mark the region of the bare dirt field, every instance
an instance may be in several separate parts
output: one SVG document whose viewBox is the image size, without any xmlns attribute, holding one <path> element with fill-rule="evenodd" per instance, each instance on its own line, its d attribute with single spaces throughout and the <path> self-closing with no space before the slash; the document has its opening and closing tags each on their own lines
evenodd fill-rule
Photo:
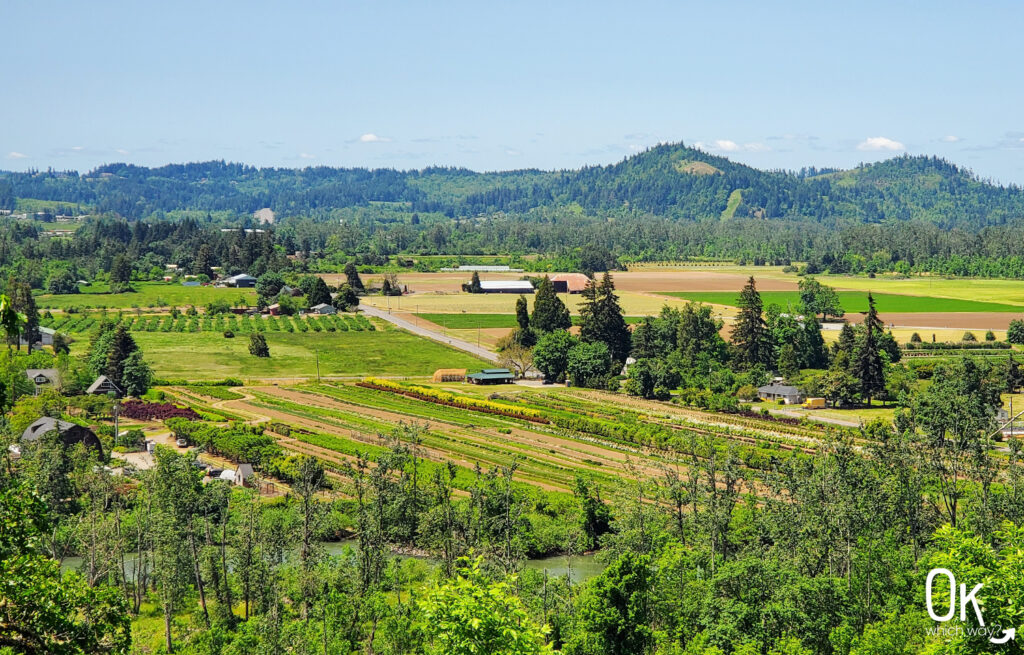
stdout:
<svg viewBox="0 0 1024 655">
<path fill-rule="evenodd" d="M 618 291 L 637 292 L 692 291 L 740 291 L 750 275 L 736 271 L 677 270 L 673 271 L 618 271 L 612 273 Z M 413 293 L 457 293 L 461 291 L 461 285 L 470 281 L 471 273 L 434 273 L 408 272 L 398 274 L 399 281 Z M 753 271 L 760 290 L 788 291 L 797 289 L 796 277 L 792 280 L 760 276 L 758 271 Z M 543 275 L 539 273 L 480 273 L 481 280 L 518 280 L 527 275 L 534 276 Z M 344 274 L 320 274 L 328 284 L 337 285 L 345 281 Z M 366 285 L 379 285 L 383 279 L 382 275 L 368 274 L 361 276 Z"/>
<path fill-rule="evenodd" d="M 892 324 L 898 327 L 947 328 L 981 330 L 1005 330 L 1013 319 L 1020 317 L 1016 314 L 1004 312 L 938 312 L 934 313 L 896 313 L 880 314 L 879 317 L 887 327 Z M 858 315 L 848 315 L 847 318 L 853 322 L 858 322 L 862 318 Z"/>
<path fill-rule="evenodd" d="M 612 273 L 616 288 L 621 291 L 646 292 L 655 293 L 669 291 L 740 291 L 749 278 L 748 274 L 736 272 L 682 270 L 678 271 L 633 271 Z M 792 291 L 797 289 L 796 277 L 792 280 L 758 277 L 755 271 L 758 289 L 764 291 Z"/>
</svg>

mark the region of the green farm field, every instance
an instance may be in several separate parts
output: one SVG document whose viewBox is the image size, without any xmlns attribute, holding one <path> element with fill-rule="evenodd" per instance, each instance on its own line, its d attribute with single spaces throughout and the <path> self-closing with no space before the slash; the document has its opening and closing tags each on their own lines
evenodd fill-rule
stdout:
<svg viewBox="0 0 1024 655">
<path fill-rule="evenodd" d="M 974 312 L 1024 312 L 1024 306 L 957 298 L 935 297 L 872 292 L 878 311 L 882 313 L 927 313 L 944 312 L 951 313 Z M 701 291 L 672 291 L 661 293 L 673 297 L 719 305 L 737 306 L 739 292 Z M 849 313 L 867 312 L 867 291 L 837 291 L 843 311 Z M 761 291 L 760 295 L 765 306 L 773 303 L 785 307 L 799 303 L 799 293 L 795 291 Z"/>
<path fill-rule="evenodd" d="M 252 379 L 316 377 L 316 351 L 319 350 L 320 374 L 324 376 L 358 376 L 370 374 L 384 376 L 429 376 L 438 368 L 483 368 L 488 363 L 467 354 L 399 330 L 379 330 L 374 332 L 264 333 L 272 356 L 268 358 L 257 358 L 248 353 L 248 338 L 241 335 L 229 340 L 218 333 L 132 333 L 158 377 L 209 380 L 237 377 Z M 75 351 L 89 347 L 87 341 L 83 340 L 75 343 Z"/>
<path fill-rule="evenodd" d="M 36 301 L 40 309 L 63 309 L 69 307 L 114 308 L 127 309 L 135 307 L 143 308 L 176 306 L 182 308 L 192 305 L 199 307 L 216 300 L 225 300 L 233 304 L 240 298 L 244 298 L 249 305 L 256 305 L 256 295 L 253 289 L 218 288 L 213 286 L 187 287 L 177 283 L 151 282 L 137 282 L 133 284 L 135 292 L 111 294 L 106 284 L 96 284 L 80 287 L 79 294 L 59 295 L 45 294 L 37 296 Z"/>
</svg>

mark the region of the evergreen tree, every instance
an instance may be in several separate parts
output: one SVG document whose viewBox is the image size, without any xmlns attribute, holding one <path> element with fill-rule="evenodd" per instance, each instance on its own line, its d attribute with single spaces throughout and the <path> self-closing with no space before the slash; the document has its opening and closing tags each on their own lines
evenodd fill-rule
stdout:
<svg viewBox="0 0 1024 655">
<path fill-rule="evenodd" d="M 605 272 L 599 285 L 590 280 L 584 291 L 584 301 L 580 309 L 581 316 L 580 339 L 587 343 L 603 342 L 607 345 L 613 361 L 620 363 L 624 362 L 630 352 L 631 344 L 631 336 L 622 314 L 611 275 Z"/>
<path fill-rule="evenodd" d="M 546 275 L 540 282 L 536 290 L 533 313 L 529 323 L 536 332 L 549 332 L 557 330 L 565 330 L 572 326 L 571 319 L 567 308 L 555 292 L 554 286 Z"/>
<path fill-rule="evenodd" d="M 802 326 L 802 330 L 800 342 L 801 346 L 801 363 L 803 368 L 826 368 L 828 364 L 828 352 L 821 331 L 820 324 L 816 317 L 805 316 Z"/>
<path fill-rule="evenodd" d="M 755 279 L 751 276 L 741 292 L 738 303 L 740 311 L 732 331 L 731 336 L 738 366 L 744 369 L 761 364 L 773 369 L 775 364 L 772 360 L 769 336 L 766 323 L 762 315 L 762 300 L 756 289 Z"/>
<path fill-rule="evenodd" d="M 263 358 L 270 357 L 269 348 L 264 335 L 259 332 L 252 332 L 250 335 L 250 340 L 248 348 L 251 355 Z"/>
<path fill-rule="evenodd" d="M 110 283 L 111 291 L 117 293 L 125 291 L 130 289 L 132 271 L 132 267 L 130 262 L 126 255 L 120 254 L 114 257 L 110 272 Z"/>
<path fill-rule="evenodd" d="M 310 290 L 307 294 L 307 306 L 312 307 L 321 304 L 331 304 L 331 299 L 330 292 L 325 281 L 320 276 L 315 276 Z"/>
<path fill-rule="evenodd" d="M 530 319 L 527 302 L 525 297 L 521 295 L 516 302 L 516 317 L 518 326 L 521 331 L 526 331 L 530 329 Z"/>
<path fill-rule="evenodd" d="M 29 346 L 29 351 L 33 345 L 41 340 L 40 326 L 40 317 L 30 284 L 9 280 L 8 287 L 14 310 L 22 314 L 24 319 L 21 336 Z M 20 338 L 15 344 L 20 351 Z"/>
<path fill-rule="evenodd" d="M 796 380 L 800 373 L 800 361 L 796 349 L 792 343 L 787 343 L 782 345 L 778 359 L 778 371 L 788 382 L 792 382 Z"/>
<path fill-rule="evenodd" d="M 879 348 L 879 336 L 882 330 L 882 323 L 878 318 L 873 297 L 869 292 L 868 297 L 869 308 L 864 321 L 864 332 L 859 342 L 853 365 L 852 375 L 858 380 L 860 395 L 869 406 L 872 399 L 885 389 L 885 382 L 884 365 Z"/>
<path fill-rule="evenodd" d="M 344 271 L 348 285 L 358 293 L 364 291 L 364 287 L 360 277 L 355 263 L 350 261 L 345 264 Z"/>
<path fill-rule="evenodd" d="M 482 293 L 482 286 L 480 280 L 479 274 L 477 271 L 473 271 L 470 282 L 468 288 L 468 293 Z"/>
<path fill-rule="evenodd" d="M 197 252 L 196 257 L 193 263 L 192 272 L 193 275 L 204 275 L 211 279 L 214 276 L 213 267 L 214 260 L 212 250 L 209 244 L 203 243 L 199 248 Z"/>
<path fill-rule="evenodd" d="M 660 356 L 662 354 L 653 317 L 646 316 L 640 324 L 636 325 L 632 335 L 632 348 L 631 355 L 637 359 L 652 358 Z"/>
<path fill-rule="evenodd" d="M 844 323 L 839 335 L 839 337 L 834 347 L 834 356 L 841 352 L 846 354 L 848 359 L 853 357 L 856 347 L 856 334 L 852 326 L 848 323 Z"/>
<path fill-rule="evenodd" d="M 128 356 L 124 363 L 122 373 L 122 389 L 126 395 L 140 397 L 148 391 L 152 383 L 153 371 L 143 359 L 141 351 L 137 349 Z"/>
<path fill-rule="evenodd" d="M 126 363 L 131 355 L 138 350 L 138 346 L 123 323 L 119 323 L 113 330 L 107 353 L 105 369 L 105 375 L 124 391 L 124 372 Z"/>
</svg>

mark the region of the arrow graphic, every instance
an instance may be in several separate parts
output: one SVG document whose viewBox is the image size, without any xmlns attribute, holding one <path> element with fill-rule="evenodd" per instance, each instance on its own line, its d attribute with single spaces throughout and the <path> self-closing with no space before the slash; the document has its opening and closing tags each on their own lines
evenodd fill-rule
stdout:
<svg viewBox="0 0 1024 655">
<path fill-rule="evenodd" d="M 1010 628 L 1003 631 L 1003 635 L 997 638 L 992 636 L 989 641 L 993 644 L 1003 644 L 1015 639 L 1016 628 Z"/>
</svg>

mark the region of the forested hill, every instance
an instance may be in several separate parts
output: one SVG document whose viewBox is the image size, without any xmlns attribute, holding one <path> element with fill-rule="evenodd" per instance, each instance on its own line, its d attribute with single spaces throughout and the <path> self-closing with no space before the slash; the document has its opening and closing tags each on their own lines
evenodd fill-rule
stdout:
<svg viewBox="0 0 1024 655">
<path fill-rule="evenodd" d="M 429 168 L 418 171 L 316 167 L 302 169 L 260 168 L 217 161 L 149 168 L 125 164 L 109 164 L 82 175 L 75 172 L 0 172 L 0 209 L 13 206 L 17 197 L 84 205 L 97 212 L 138 219 L 178 210 L 234 212 L 241 215 L 269 206 L 279 215 L 327 216 L 333 210 L 365 206 L 375 202 L 401 203 L 409 211 L 469 217 L 501 212 L 523 216 L 539 210 L 581 210 L 589 214 L 638 212 L 680 220 L 785 219 L 823 223 L 879 223 L 917 219 L 944 228 L 975 230 L 1024 218 L 1024 190 L 993 185 L 944 160 L 933 157 L 900 157 L 846 171 L 763 171 L 677 143 L 655 147 L 612 165 L 553 172 L 530 170 L 484 173 L 452 168 Z"/>
</svg>

